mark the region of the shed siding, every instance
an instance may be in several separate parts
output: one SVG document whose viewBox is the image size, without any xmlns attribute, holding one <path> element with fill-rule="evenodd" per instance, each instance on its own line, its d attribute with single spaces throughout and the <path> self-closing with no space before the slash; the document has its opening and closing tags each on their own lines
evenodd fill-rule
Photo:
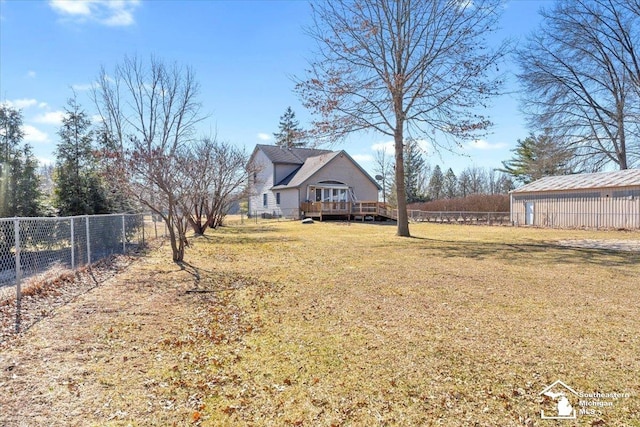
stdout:
<svg viewBox="0 0 640 427">
<path fill-rule="evenodd" d="M 516 225 L 525 225 L 525 202 L 532 202 L 534 206 L 534 218 L 533 225 L 547 227 L 570 228 L 578 227 L 593 228 L 616 228 L 635 229 L 640 228 L 640 186 L 622 188 L 608 188 L 559 191 L 519 192 L 511 193 L 511 220 Z"/>
</svg>

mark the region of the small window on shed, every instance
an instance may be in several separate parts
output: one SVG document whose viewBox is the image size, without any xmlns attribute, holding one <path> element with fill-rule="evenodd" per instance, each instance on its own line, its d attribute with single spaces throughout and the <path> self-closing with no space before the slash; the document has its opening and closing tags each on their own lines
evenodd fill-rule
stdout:
<svg viewBox="0 0 640 427">
<path fill-rule="evenodd" d="M 279 205 L 280 205 L 280 192 L 277 192 L 276 195 L 276 204 Z"/>
<path fill-rule="evenodd" d="M 267 195 L 265 192 L 263 195 L 263 207 L 267 207 Z"/>
</svg>

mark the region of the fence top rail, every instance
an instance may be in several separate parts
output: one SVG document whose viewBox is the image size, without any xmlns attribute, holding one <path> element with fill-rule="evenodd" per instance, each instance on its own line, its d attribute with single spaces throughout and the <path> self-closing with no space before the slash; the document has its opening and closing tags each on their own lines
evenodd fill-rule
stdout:
<svg viewBox="0 0 640 427">
<path fill-rule="evenodd" d="M 409 212 L 416 212 L 428 214 L 484 214 L 495 214 L 508 215 L 511 213 L 509 212 L 501 212 L 473 211 L 448 211 L 444 210 L 440 211 L 433 211 L 413 210 L 409 210 Z"/>
<path fill-rule="evenodd" d="M 0 221 L 30 220 L 29 221 L 37 220 L 39 221 L 44 220 L 55 221 L 84 218 L 112 217 L 133 216 L 144 215 L 144 213 L 113 213 L 111 214 L 102 214 L 86 215 L 66 216 L 44 217 L 6 217 L 0 218 Z"/>
</svg>

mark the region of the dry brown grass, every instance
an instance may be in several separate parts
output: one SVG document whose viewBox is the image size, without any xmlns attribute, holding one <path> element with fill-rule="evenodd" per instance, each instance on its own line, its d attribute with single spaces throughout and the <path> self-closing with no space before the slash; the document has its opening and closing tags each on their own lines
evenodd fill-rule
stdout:
<svg viewBox="0 0 640 427">
<path fill-rule="evenodd" d="M 412 226 L 413 239 L 398 238 L 392 225 L 281 222 L 223 228 L 193 241 L 183 267 L 169 263 L 166 246 L 113 279 L 61 309 L 3 349 L 0 358 L 0 425 L 320 425 L 568 426 L 575 425 L 640 426 L 640 358 L 640 253 L 562 247 L 554 243 L 561 240 L 640 240 L 640 233 L 572 231 L 418 224 Z M 632 393 L 597 416 L 580 416 L 576 422 L 540 421 L 540 409 L 550 405 L 538 393 L 558 378 L 577 390 Z"/>
</svg>

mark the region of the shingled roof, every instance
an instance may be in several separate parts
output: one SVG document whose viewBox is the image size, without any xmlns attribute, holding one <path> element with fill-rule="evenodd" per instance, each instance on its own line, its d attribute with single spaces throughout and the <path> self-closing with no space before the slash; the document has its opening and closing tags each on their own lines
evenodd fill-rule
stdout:
<svg viewBox="0 0 640 427">
<path fill-rule="evenodd" d="M 277 164 L 297 164 L 302 165 L 308 158 L 332 152 L 329 150 L 307 148 L 289 148 L 289 149 L 277 146 L 260 144 L 256 146 L 256 150 L 259 149 L 267 156 L 272 163 Z"/>
<path fill-rule="evenodd" d="M 628 169 L 618 171 L 556 176 L 545 177 L 517 189 L 510 191 L 512 193 L 571 190 L 636 186 L 640 186 L 640 169 Z"/>
</svg>

